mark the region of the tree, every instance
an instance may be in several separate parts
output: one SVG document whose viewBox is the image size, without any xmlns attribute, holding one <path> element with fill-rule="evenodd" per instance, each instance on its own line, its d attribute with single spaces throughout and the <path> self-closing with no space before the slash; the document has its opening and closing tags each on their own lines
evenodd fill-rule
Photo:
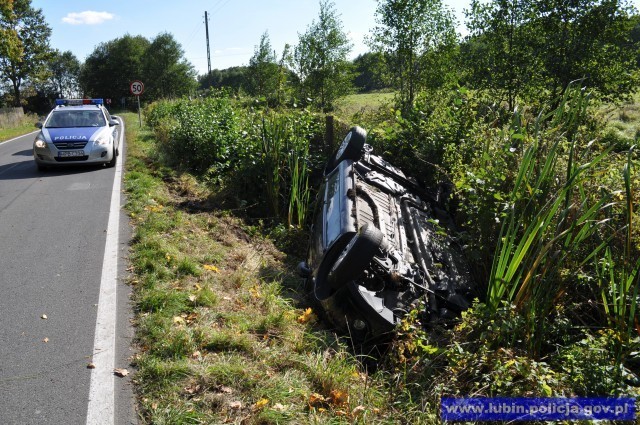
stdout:
<svg viewBox="0 0 640 425">
<path fill-rule="evenodd" d="M 542 44 L 533 45 L 543 54 L 544 76 L 547 82 L 547 87 L 553 96 L 564 92 L 571 81 L 585 78 L 584 84 L 593 89 L 603 97 L 611 100 L 621 98 L 636 88 L 637 80 L 630 71 L 634 68 L 635 52 L 626 46 L 629 34 L 627 26 L 631 10 L 625 0 L 539 0 L 535 5 L 535 12 L 538 17 L 534 30 L 543 36 Z"/>
<path fill-rule="evenodd" d="M 48 45 L 51 29 L 46 23 L 41 9 L 32 9 L 30 0 L 15 0 L 11 1 L 3 0 L 0 3 L 0 79 L 11 81 L 13 92 L 13 102 L 15 106 L 21 106 L 22 102 L 20 90 L 23 81 L 30 79 L 35 81 L 43 79 L 47 76 L 46 64 L 52 52 Z"/>
<path fill-rule="evenodd" d="M 404 113 L 409 111 L 419 90 L 429 88 L 436 88 L 446 82 L 447 78 L 455 78 L 455 71 L 452 67 L 451 57 L 455 51 L 457 36 L 455 30 L 455 20 L 451 11 L 445 8 L 440 0 L 379 0 L 376 12 L 376 26 L 367 42 L 373 50 L 383 53 L 389 62 L 388 66 L 392 73 L 394 86 L 399 90 L 400 104 Z"/>
<path fill-rule="evenodd" d="M 290 98 L 292 93 L 292 86 L 299 86 L 299 80 L 296 74 L 287 66 L 293 62 L 291 47 L 289 44 L 285 44 L 278 66 L 278 74 L 276 90 L 276 98 L 275 103 L 278 105 L 282 105 L 285 101 L 285 100 Z"/>
<path fill-rule="evenodd" d="M 150 44 L 148 40 L 141 36 L 132 36 L 127 34 L 123 37 L 99 44 L 86 59 L 81 69 L 80 76 L 80 84 L 86 95 L 94 97 L 99 97 L 117 99 L 130 96 L 129 88 L 131 81 L 143 79 L 142 58 Z"/>
<path fill-rule="evenodd" d="M 355 74 L 354 85 L 359 89 L 365 92 L 382 89 L 389 87 L 387 82 L 388 78 L 388 72 L 386 61 L 383 54 L 379 52 L 368 52 L 358 56 L 353 62 Z"/>
<path fill-rule="evenodd" d="M 511 109 L 521 95 L 527 100 L 546 101 L 549 97 L 557 100 L 573 80 L 585 79 L 583 84 L 593 89 L 595 93 L 610 100 L 620 99 L 632 91 L 637 83 L 636 60 L 637 49 L 632 48 L 629 9 L 624 0 L 494 0 L 487 3 L 475 0 L 467 16 L 471 35 L 463 49 L 472 85 L 478 88 L 487 88 L 497 93 L 503 93 Z"/>
<path fill-rule="evenodd" d="M 315 104 L 324 111 L 331 110 L 336 99 L 340 96 L 347 94 L 351 89 L 350 63 L 346 60 L 352 46 L 342 28 L 342 24 L 334 8 L 334 3 L 329 0 L 321 0 L 318 21 L 314 20 L 305 33 L 299 35 L 299 44 L 295 47 L 293 59 L 301 85 L 301 96 L 312 98 Z"/>
<path fill-rule="evenodd" d="M 145 95 L 150 99 L 177 97 L 191 93 L 197 87 L 196 75 L 192 65 L 183 58 L 184 52 L 178 42 L 168 33 L 161 33 L 151 41 L 142 58 L 142 77 L 145 84 Z"/>
<path fill-rule="evenodd" d="M 525 91 L 539 89 L 539 77 L 540 64 L 532 44 L 537 36 L 533 29 L 532 23 L 535 19 L 531 0 L 495 0 L 489 3 L 479 0 L 472 0 L 470 9 L 466 11 L 468 28 L 470 33 L 462 47 L 462 55 L 468 77 L 475 88 L 489 90 L 491 95 L 507 102 L 509 110 L 513 110 L 517 98 Z"/>
<path fill-rule="evenodd" d="M 198 77 L 199 89 L 206 90 L 210 88 L 229 88 L 236 94 L 240 93 L 241 88 L 246 85 L 248 71 L 248 67 L 233 67 L 222 70 L 214 69 L 209 73 Z"/>
<path fill-rule="evenodd" d="M 247 78 L 248 92 L 253 96 L 265 98 L 275 97 L 278 86 L 279 68 L 274 50 L 272 49 L 268 33 L 267 31 L 261 35 L 260 43 L 255 49 L 254 53 L 249 62 Z"/>
<path fill-rule="evenodd" d="M 67 97 L 71 98 L 80 96 L 79 79 L 81 65 L 79 61 L 71 51 L 62 52 L 55 50 L 49 63 L 49 67 L 51 72 L 51 84 L 55 93 L 63 98 Z"/>
</svg>

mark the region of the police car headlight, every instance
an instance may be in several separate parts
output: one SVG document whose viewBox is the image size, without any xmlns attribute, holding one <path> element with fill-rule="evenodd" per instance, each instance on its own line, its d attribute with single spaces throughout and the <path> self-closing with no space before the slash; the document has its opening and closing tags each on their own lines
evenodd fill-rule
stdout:
<svg viewBox="0 0 640 425">
<path fill-rule="evenodd" d="M 42 137 L 41 135 L 38 135 L 35 140 L 34 142 L 34 146 L 37 148 L 42 149 L 47 148 L 47 146 L 46 142 Z"/>
<path fill-rule="evenodd" d="M 94 145 L 97 146 L 105 146 L 109 145 L 110 141 L 109 137 L 107 136 L 103 136 L 99 137 L 94 141 Z"/>
</svg>

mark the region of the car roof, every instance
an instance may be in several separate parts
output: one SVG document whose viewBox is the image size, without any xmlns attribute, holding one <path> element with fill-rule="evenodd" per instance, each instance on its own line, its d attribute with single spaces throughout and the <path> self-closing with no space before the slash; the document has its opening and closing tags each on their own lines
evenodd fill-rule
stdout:
<svg viewBox="0 0 640 425">
<path fill-rule="evenodd" d="M 68 106 L 60 105 L 54 109 L 54 112 L 57 111 L 82 110 L 101 110 L 101 106 L 99 105 L 72 105 Z"/>
</svg>

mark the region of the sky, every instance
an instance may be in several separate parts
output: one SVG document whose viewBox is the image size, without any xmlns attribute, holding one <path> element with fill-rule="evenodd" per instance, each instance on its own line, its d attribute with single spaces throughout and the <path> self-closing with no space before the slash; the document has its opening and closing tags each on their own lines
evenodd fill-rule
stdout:
<svg viewBox="0 0 640 425">
<path fill-rule="evenodd" d="M 50 46 L 61 51 L 70 51 L 82 62 L 99 44 L 127 35 L 141 35 L 150 40 L 164 32 L 170 33 L 183 48 L 185 59 L 191 63 L 199 75 L 207 74 L 207 51 L 204 15 L 207 10 L 209 17 L 209 39 L 212 69 L 224 69 L 234 66 L 248 65 L 262 34 L 267 31 L 272 46 L 280 56 L 286 43 L 295 47 L 299 38 L 319 16 L 319 0 L 120 0 L 100 1 L 78 0 L 32 0 L 32 7 L 42 9 L 46 21 L 52 29 Z M 335 8 L 340 17 L 344 30 L 353 44 L 350 60 L 369 50 L 363 39 L 376 25 L 375 20 L 376 0 L 334 0 Z M 468 8 L 471 0 L 442 0 L 446 7 L 453 11 L 459 23 L 458 32 L 464 34 L 464 9 Z M 637 9 L 640 4 L 640 0 L 631 0 Z"/>
<path fill-rule="evenodd" d="M 170 33 L 183 48 L 185 57 L 194 67 L 199 75 L 207 73 L 207 52 L 204 13 L 208 11 L 211 61 L 211 69 L 223 69 L 234 66 L 248 65 L 262 34 L 267 31 L 272 45 L 279 57 L 286 43 L 294 47 L 298 42 L 299 35 L 305 32 L 314 20 L 318 20 L 319 0 L 123 0 L 99 1 L 77 0 L 31 0 L 32 7 L 42 9 L 46 21 L 52 30 L 50 46 L 61 51 L 70 51 L 82 62 L 99 44 L 127 35 L 141 35 L 150 40 L 164 32 Z M 344 31 L 353 43 L 351 59 L 369 50 L 364 42 L 364 38 L 375 25 L 376 0 L 334 0 L 335 8 L 340 17 Z M 459 20 L 463 19 L 462 10 L 468 6 L 470 0 L 444 0 L 445 4 L 455 12 Z"/>
</svg>

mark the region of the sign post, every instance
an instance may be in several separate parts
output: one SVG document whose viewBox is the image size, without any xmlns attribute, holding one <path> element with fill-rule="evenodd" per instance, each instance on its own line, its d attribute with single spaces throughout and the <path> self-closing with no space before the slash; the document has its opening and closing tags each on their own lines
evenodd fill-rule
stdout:
<svg viewBox="0 0 640 425">
<path fill-rule="evenodd" d="M 130 91 L 137 99 L 139 122 L 140 129 L 142 126 L 140 108 L 140 96 L 144 91 L 144 85 L 141 81 L 137 80 L 130 83 Z"/>
</svg>

